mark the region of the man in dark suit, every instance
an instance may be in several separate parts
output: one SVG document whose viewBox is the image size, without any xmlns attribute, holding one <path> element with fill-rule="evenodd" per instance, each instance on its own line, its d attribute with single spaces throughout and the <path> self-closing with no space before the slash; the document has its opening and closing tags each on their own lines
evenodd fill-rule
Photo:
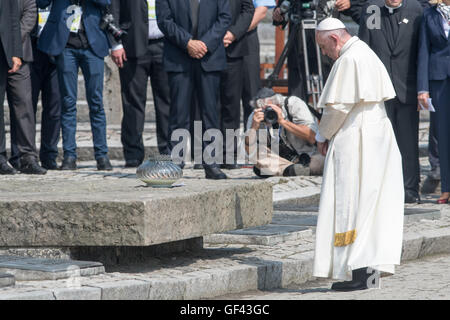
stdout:
<svg viewBox="0 0 450 320">
<path fill-rule="evenodd" d="M 226 129 L 232 129 L 234 131 L 240 129 L 240 103 L 243 87 L 243 76 L 242 72 L 244 65 L 244 56 L 248 55 L 249 51 L 248 44 L 246 37 L 247 31 L 251 23 L 255 9 L 251 0 L 230 0 L 230 7 L 232 19 L 231 25 L 228 29 L 224 38 L 224 46 L 226 47 L 227 61 L 227 67 L 221 74 L 220 92 L 221 122 L 221 129 L 224 139 L 224 162 L 221 167 L 227 169 L 232 169 L 239 168 L 236 161 L 237 142 L 233 134 L 233 139 L 227 140 Z M 226 152 L 230 152 L 229 156 Z"/>
<path fill-rule="evenodd" d="M 121 135 L 125 159 L 125 167 L 137 167 L 142 163 L 145 153 L 142 135 L 144 127 L 148 77 L 150 76 L 156 115 L 156 122 L 158 149 L 161 154 L 169 154 L 168 138 L 170 103 L 170 94 L 167 74 L 163 67 L 163 40 L 164 36 L 157 26 L 155 8 L 155 0 L 137 0 L 133 1 L 121 0 L 112 0 L 112 12 L 116 21 L 122 29 L 127 31 L 128 35 L 123 39 L 122 43 L 113 46 L 111 57 L 119 67 L 121 85 L 123 112 Z"/>
<path fill-rule="evenodd" d="M 30 65 L 33 60 L 33 55 L 31 43 L 30 34 L 35 26 L 37 15 L 36 4 L 35 0 L 18 0 L 23 51 L 23 63 L 21 67 L 17 72 L 9 74 L 8 78 L 7 93 L 7 97 L 10 110 L 11 144 L 11 156 L 9 161 L 15 169 L 26 174 L 45 174 L 47 171 L 39 165 L 37 158 L 37 153 L 35 141 L 36 129 L 36 125 L 32 101 L 32 95 L 30 69 Z"/>
<path fill-rule="evenodd" d="M 61 128 L 61 100 L 56 66 L 55 61 L 46 54 L 38 49 L 37 45 L 41 32 L 47 21 L 50 11 L 50 7 L 43 9 L 39 9 L 37 25 L 31 34 L 31 38 L 34 60 L 31 66 L 32 96 L 34 113 L 36 114 L 40 93 L 41 95 L 42 108 L 41 121 L 41 135 L 39 156 L 43 167 L 48 170 L 57 170 L 57 166 L 56 159 L 58 155 L 58 146 Z"/>
<path fill-rule="evenodd" d="M 402 157 L 403 171 L 406 203 L 420 202 L 419 192 L 420 172 L 418 142 L 418 134 L 419 114 L 417 110 L 417 89 L 416 91 L 418 34 L 423 9 L 417 0 L 371 0 L 367 5 L 379 5 L 381 14 L 380 27 L 370 29 L 367 11 L 363 9 L 360 26 L 359 37 L 373 49 L 385 66 L 391 78 L 398 97 L 386 102 L 386 112 L 391 121 Z"/>
<path fill-rule="evenodd" d="M 38 8 L 45 8 L 52 5 L 48 20 L 41 34 L 38 45 L 38 49 L 56 58 L 59 82 L 62 99 L 61 124 L 63 141 L 64 158 L 61 168 L 63 170 L 73 170 L 77 168 L 76 161 L 77 157 L 76 148 L 76 112 L 78 73 L 80 67 L 85 79 L 86 94 L 89 110 L 95 157 L 98 170 L 113 170 L 108 157 L 108 150 L 106 138 L 106 119 L 103 102 L 104 57 L 108 55 L 110 45 L 106 33 L 100 27 L 101 18 L 107 5 L 110 5 L 110 0 L 37 0 Z"/>
<path fill-rule="evenodd" d="M 205 130 L 214 129 L 219 129 L 219 121 L 217 111 L 221 71 L 225 69 L 227 63 L 223 39 L 231 21 L 231 17 L 228 0 L 156 0 L 156 14 L 159 28 L 165 34 L 164 57 L 164 66 L 169 75 L 169 83 L 171 95 L 171 107 L 169 132 L 173 132 L 177 129 L 185 129 L 188 133 L 190 126 L 190 111 L 193 92 L 197 95 L 202 117 L 202 125 Z M 203 159 L 206 178 L 211 179 L 225 179 L 226 175 L 220 170 L 217 163 Z M 203 150 L 207 144 L 203 142 Z"/>
<path fill-rule="evenodd" d="M 17 0 L 2 0 L 0 3 L 0 174 L 15 174 L 16 170 L 8 165 L 6 151 L 6 142 L 4 116 L 3 106 L 8 74 L 14 73 L 18 71 L 22 63 L 21 59 L 22 55 L 22 47 L 20 29 L 20 19 Z"/>
</svg>

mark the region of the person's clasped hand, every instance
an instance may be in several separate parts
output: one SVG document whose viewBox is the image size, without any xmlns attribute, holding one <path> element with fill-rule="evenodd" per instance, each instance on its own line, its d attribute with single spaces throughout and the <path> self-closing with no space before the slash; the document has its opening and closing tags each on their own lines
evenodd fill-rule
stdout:
<svg viewBox="0 0 450 320">
<path fill-rule="evenodd" d="M 225 35 L 223 40 L 225 48 L 227 48 L 230 44 L 234 42 L 236 38 L 235 38 L 234 34 L 229 31 L 227 31 Z"/>
<path fill-rule="evenodd" d="M 196 59 L 200 59 L 204 57 L 208 50 L 207 47 L 204 42 L 203 42 L 199 40 L 189 40 L 187 47 L 188 52 L 191 57 Z"/>
<path fill-rule="evenodd" d="M 11 74 L 17 72 L 20 68 L 22 64 L 22 62 L 20 58 L 16 57 L 12 57 L 13 67 L 7 72 Z"/>
</svg>

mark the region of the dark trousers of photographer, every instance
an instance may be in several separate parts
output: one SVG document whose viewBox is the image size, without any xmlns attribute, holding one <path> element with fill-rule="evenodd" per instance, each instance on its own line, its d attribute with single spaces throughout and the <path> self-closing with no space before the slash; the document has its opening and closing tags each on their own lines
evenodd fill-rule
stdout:
<svg viewBox="0 0 450 320">
<path fill-rule="evenodd" d="M 318 153 L 314 153 L 310 156 L 306 153 L 298 154 L 292 150 L 282 141 L 272 150 L 270 142 L 268 146 L 256 143 L 255 137 L 250 136 L 248 150 L 250 160 L 255 162 L 254 169 L 255 174 L 261 177 L 280 176 L 299 176 L 322 175 L 323 171 L 324 163 L 325 158 Z"/>
</svg>

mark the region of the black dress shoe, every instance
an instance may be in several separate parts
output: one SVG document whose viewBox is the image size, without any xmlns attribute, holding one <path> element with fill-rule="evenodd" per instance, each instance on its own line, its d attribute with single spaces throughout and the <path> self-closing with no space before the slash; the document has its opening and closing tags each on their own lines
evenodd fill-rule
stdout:
<svg viewBox="0 0 450 320">
<path fill-rule="evenodd" d="M 216 180 L 223 179 L 227 179 L 227 177 L 218 167 L 214 166 L 209 166 L 205 165 L 204 167 L 205 171 L 205 175 L 206 179 L 212 179 Z"/>
<path fill-rule="evenodd" d="M 125 168 L 136 168 L 140 166 L 142 162 L 143 161 L 135 160 L 126 160 L 125 164 Z"/>
<path fill-rule="evenodd" d="M 418 192 L 411 190 L 405 190 L 405 203 L 418 203 L 418 205 L 421 201 L 420 197 L 418 193 Z"/>
<path fill-rule="evenodd" d="M 68 158 L 64 158 L 62 164 L 60 168 L 62 170 L 76 170 L 77 168 L 76 162 L 76 158 L 74 157 L 66 157 Z"/>
<path fill-rule="evenodd" d="M 373 272 L 368 272 L 368 268 L 361 268 L 352 271 L 352 280 L 350 281 L 337 282 L 332 284 L 331 289 L 337 291 L 345 292 L 352 291 L 369 289 L 368 284 L 369 278 L 375 274 L 376 270 L 371 271 Z"/>
<path fill-rule="evenodd" d="M 2 161 L 0 159 L 0 175 L 13 175 L 17 173 L 17 170 L 8 165 L 7 161 L 6 160 Z"/>
<path fill-rule="evenodd" d="M 240 169 L 241 167 L 240 165 L 236 164 L 221 164 L 220 167 L 222 169 L 231 170 Z"/>
<path fill-rule="evenodd" d="M 58 169 L 57 164 L 55 160 L 44 160 L 42 161 L 41 162 L 41 166 L 46 169 L 49 170 L 56 170 Z"/>
<path fill-rule="evenodd" d="M 20 172 L 23 174 L 28 174 L 43 175 L 47 173 L 47 170 L 41 167 L 35 157 L 22 157 L 20 161 Z"/>
<path fill-rule="evenodd" d="M 108 157 L 104 157 L 97 159 L 97 169 L 101 171 L 112 171 L 113 169 L 113 168 Z"/>
<path fill-rule="evenodd" d="M 204 169 L 204 168 L 203 164 L 194 164 L 193 169 L 196 170 L 200 170 Z"/>
</svg>

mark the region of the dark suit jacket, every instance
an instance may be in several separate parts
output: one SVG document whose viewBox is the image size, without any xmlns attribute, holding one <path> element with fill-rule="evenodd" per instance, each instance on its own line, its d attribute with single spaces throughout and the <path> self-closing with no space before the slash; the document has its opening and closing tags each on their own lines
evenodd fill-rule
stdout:
<svg viewBox="0 0 450 320">
<path fill-rule="evenodd" d="M 15 0 L 0 0 L 0 38 L 7 61 L 9 68 L 12 68 L 13 64 L 12 61 L 12 57 L 17 57 L 22 58 L 23 52 L 21 43 L 20 24 L 20 18 L 17 1 Z"/>
<path fill-rule="evenodd" d="M 196 60 L 190 57 L 187 50 L 187 42 L 194 37 L 190 32 L 192 28 L 190 4 L 188 0 L 156 0 L 156 13 L 158 25 L 165 36 L 164 55 L 164 66 L 166 71 L 171 72 L 185 72 L 190 70 L 192 63 Z M 223 43 L 223 38 L 231 22 L 231 16 L 229 6 L 229 0 L 201 0 L 199 6 L 197 38 L 205 43 L 208 49 L 207 54 L 200 60 L 203 70 L 207 72 L 220 71 L 226 68 L 226 58 L 225 49 Z"/>
<path fill-rule="evenodd" d="M 418 79 L 417 86 L 418 91 L 429 91 L 429 80 L 443 80 L 450 76 L 450 35 L 447 39 L 443 28 L 441 14 L 436 10 L 436 6 L 432 6 L 424 11 L 422 23 L 420 27 L 418 63 L 418 71 L 417 75 Z"/>
<path fill-rule="evenodd" d="M 35 0 L 18 0 L 18 4 L 20 16 L 21 16 L 20 21 L 23 51 L 23 60 L 26 62 L 33 62 L 33 53 L 30 35 L 34 28 L 37 20 L 37 9 Z"/>
<path fill-rule="evenodd" d="M 389 22 L 389 15 L 388 11 L 384 6 L 384 0 L 371 0 L 367 5 L 375 4 L 381 7 L 381 28 L 368 29 L 366 23 L 368 16 L 364 10 L 361 19 L 359 35 L 360 39 L 366 42 L 378 56 L 385 66 L 392 80 L 398 98 L 402 103 L 413 104 L 417 104 L 417 89 L 416 91 L 418 32 L 423 10 L 421 4 L 416 0 L 403 0 L 402 7 L 400 13 L 400 21 L 397 39 L 396 43 L 393 43 L 391 34 L 387 34 L 391 29 L 386 26 Z"/>
<path fill-rule="evenodd" d="M 111 0 L 111 4 L 112 12 L 116 22 L 123 30 L 127 31 L 128 35 L 123 38 L 122 43 L 126 52 L 127 57 L 134 58 L 144 55 L 147 50 L 149 28 L 148 17 L 148 7 L 147 0 Z"/>
<path fill-rule="evenodd" d="M 226 48 L 226 52 L 228 57 L 233 58 L 242 57 L 248 55 L 249 51 L 248 43 L 246 39 L 247 32 L 252 20 L 255 9 L 252 0 L 230 0 L 230 7 L 232 19 L 231 26 L 227 29 L 235 36 L 236 40 Z"/>
<path fill-rule="evenodd" d="M 366 4 L 370 1 L 364 0 L 350 0 L 351 6 L 350 8 L 341 12 L 343 14 L 352 18 L 352 20 L 358 24 L 360 23 L 360 19 L 364 12 L 362 11 L 368 8 Z M 430 6 L 429 2 L 428 1 L 430 0 L 418 0 L 424 9 Z M 324 0 L 325 3 L 328 0 Z"/>
<path fill-rule="evenodd" d="M 38 7 L 43 9 L 53 4 L 46 24 L 41 34 L 38 44 L 38 49 L 52 56 L 57 56 L 62 53 L 68 42 L 70 31 L 66 24 L 67 20 L 73 13 L 66 11 L 70 5 L 70 0 L 37 0 Z M 110 5 L 110 0 L 85 0 L 83 7 L 83 21 L 89 44 L 92 50 L 98 57 L 102 58 L 108 55 L 110 46 L 105 32 L 100 29 L 100 21 L 102 14 L 102 10 L 106 5 Z"/>
</svg>

